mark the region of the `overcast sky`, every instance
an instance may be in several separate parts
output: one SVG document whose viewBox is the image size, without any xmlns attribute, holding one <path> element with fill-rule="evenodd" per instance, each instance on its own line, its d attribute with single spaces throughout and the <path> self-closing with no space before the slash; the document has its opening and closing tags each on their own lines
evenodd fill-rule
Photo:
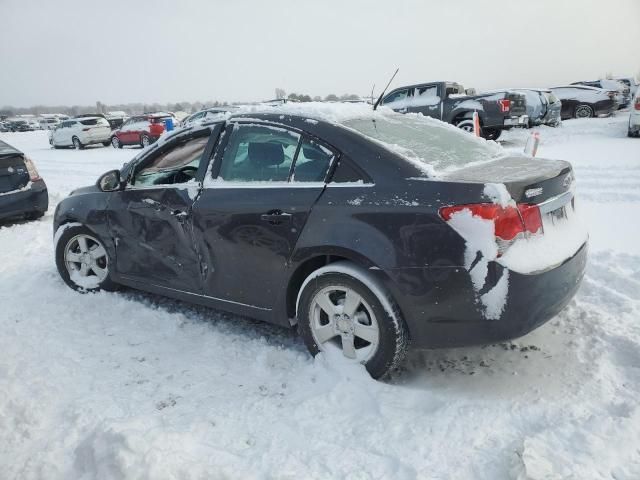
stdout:
<svg viewBox="0 0 640 480">
<path fill-rule="evenodd" d="M 443 79 L 459 81 L 468 87 L 487 89 L 514 86 L 545 86 L 601 77 L 608 72 L 624 76 L 640 72 L 640 0 L 392 0 L 239 0 L 165 1 L 110 0 L 101 2 L 82 0 L 0 0 L 0 105 L 16 106 L 107 103 L 200 101 L 209 100 L 246 101 L 273 99 L 276 86 L 290 92 L 320 95 L 349 93 L 368 94 L 374 82 L 378 91 L 396 67 L 401 68 L 393 86 Z"/>
</svg>

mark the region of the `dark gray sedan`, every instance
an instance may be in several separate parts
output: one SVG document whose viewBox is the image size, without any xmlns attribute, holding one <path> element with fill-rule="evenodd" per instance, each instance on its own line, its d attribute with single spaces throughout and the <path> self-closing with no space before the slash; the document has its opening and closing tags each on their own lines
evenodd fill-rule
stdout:
<svg viewBox="0 0 640 480">
<path fill-rule="evenodd" d="M 0 140 L 0 220 L 12 217 L 25 217 L 29 219 L 35 219 L 44 215 L 48 207 L 48 194 L 46 184 L 37 171 L 33 162 L 20 151 L 6 143 Z"/>
</svg>

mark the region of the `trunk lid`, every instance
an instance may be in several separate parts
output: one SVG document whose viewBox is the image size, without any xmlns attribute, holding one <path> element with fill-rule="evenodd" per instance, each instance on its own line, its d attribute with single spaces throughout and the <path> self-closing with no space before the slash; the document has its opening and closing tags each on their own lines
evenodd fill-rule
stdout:
<svg viewBox="0 0 640 480">
<path fill-rule="evenodd" d="M 572 189 L 573 181 L 573 173 L 571 164 L 565 161 L 541 159 L 515 156 L 502 158 L 494 161 L 460 169 L 443 176 L 443 180 L 469 183 L 490 184 L 504 184 L 511 197 L 518 203 L 541 204 L 564 194 Z"/>
<path fill-rule="evenodd" d="M 0 194 L 11 192 L 25 187 L 29 182 L 30 177 L 21 153 L 9 154 L 0 153 Z"/>
</svg>

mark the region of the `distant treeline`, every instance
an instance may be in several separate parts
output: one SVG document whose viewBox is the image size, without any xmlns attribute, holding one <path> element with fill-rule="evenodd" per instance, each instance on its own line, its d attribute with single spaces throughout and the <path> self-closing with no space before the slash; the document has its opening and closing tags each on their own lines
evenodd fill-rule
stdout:
<svg viewBox="0 0 640 480">
<path fill-rule="evenodd" d="M 0 116 L 5 117 L 28 114 L 39 115 L 37 114 L 59 113 L 71 116 L 90 113 L 105 113 L 111 111 L 123 111 L 130 115 L 140 114 L 145 112 L 164 111 L 193 113 L 202 109 L 227 105 L 245 104 L 254 102 L 223 102 L 219 101 L 185 102 L 171 103 L 139 103 L 117 104 L 105 104 L 98 102 L 94 105 L 76 105 L 70 106 L 66 105 L 52 106 L 36 105 L 29 107 L 19 107 L 5 106 L 0 109 Z M 323 101 L 358 100 L 360 96 L 353 94 L 336 95 L 331 94 L 324 97 L 293 93 L 286 95 L 282 89 L 276 89 L 276 98 L 300 102 Z"/>
</svg>

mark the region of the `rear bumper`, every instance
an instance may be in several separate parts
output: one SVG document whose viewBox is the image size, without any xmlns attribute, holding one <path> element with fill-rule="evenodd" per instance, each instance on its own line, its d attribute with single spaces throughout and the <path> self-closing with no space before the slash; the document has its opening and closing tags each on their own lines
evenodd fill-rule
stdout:
<svg viewBox="0 0 640 480">
<path fill-rule="evenodd" d="M 420 348 L 458 347 L 493 343 L 516 338 L 526 334 L 553 318 L 570 302 L 580 285 L 586 265 L 588 248 L 586 242 L 573 256 L 557 267 L 536 274 L 521 274 L 509 270 L 507 298 L 503 312 L 497 320 L 485 319 L 478 293 L 474 291 L 469 274 L 464 268 L 443 267 L 437 268 L 416 268 L 387 271 L 387 286 L 398 303 L 410 331 L 412 346 Z M 494 285 L 503 274 L 503 267 L 494 262 L 490 262 L 487 283 Z"/>
<path fill-rule="evenodd" d="M 32 183 L 30 188 L 0 196 L 0 219 L 20 216 L 26 214 L 39 212 L 40 213 L 46 212 L 48 208 L 48 193 L 46 185 L 42 179 Z"/>
<path fill-rule="evenodd" d="M 516 116 L 508 117 L 504 118 L 504 126 L 509 128 L 513 127 L 520 126 L 524 127 L 529 125 L 529 115 L 522 115 L 520 116 Z"/>
</svg>

